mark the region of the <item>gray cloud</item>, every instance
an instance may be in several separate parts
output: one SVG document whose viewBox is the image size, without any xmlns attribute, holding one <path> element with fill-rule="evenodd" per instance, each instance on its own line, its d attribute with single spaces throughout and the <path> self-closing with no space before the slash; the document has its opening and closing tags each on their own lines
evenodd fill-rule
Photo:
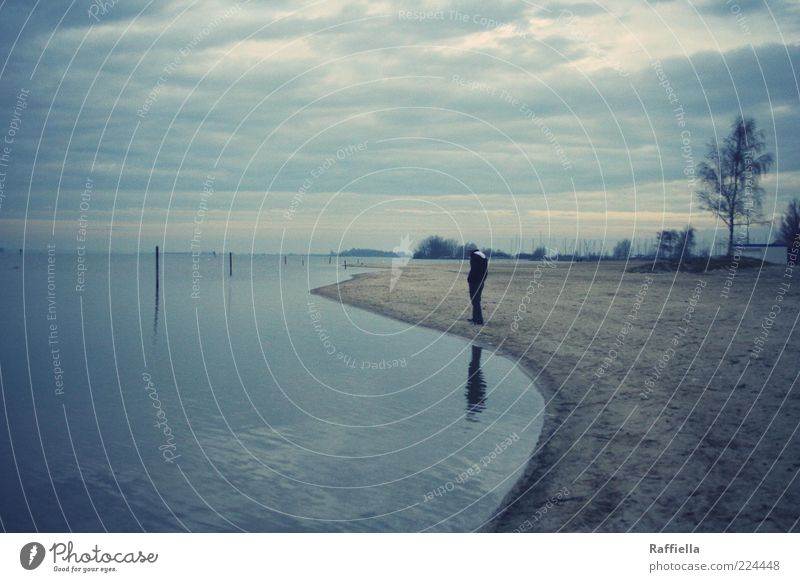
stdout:
<svg viewBox="0 0 800 582">
<path fill-rule="evenodd" d="M 610 16 L 593 3 L 548 4 L 544 10 L 532 4 L 462 2 L 438 9 L 423 8 L 423 3 L 321 3 L 314 9 L 297 9 L 293 3 L 250 2 L 230 13 L 230 2 L 152 4 L 137 17 L 145 3 L 118 3 L 98 22 L 88 22 L 86 1 L 65 12 L 67 2 L 36 9 L 13 50 L 10 44 L 27 16 L 25 3 L 7 3 L 0 13 L 4 34 L 2 52 L 10 57 L 0 84 L 0 131 L 5 131 L 20 89 L 30 89 L 5 186 L 0 221 L 19 221 L 27 213 L 41 220 L 72 220 L 88 176 L 94 183 L 93 209 L 98 221 L 109 220 L 112 206 L 124 220 L 132 220 L 144 205 L 156 225 L 170 207 L 177 217 L 191 216 L 204 180 L 211 174 L 220 193 L 213 201 L 218 212 L 255 213 L 267 198 L 277 221 L 290 198 L 310 180 L 302 210 L 313 215 L 335 191 L 344 190 L 336 209 L 342 217 L 357 212 L 364 201 L 416 196 L 433 202 L 445 198 L 469 216 L 472 203 L 452 201 L 474 192 L 494 204 L 497 216 L 516 211 L 507 193 L 510 189 L 525 211 L 540 211 L 543 199 L 554 208 L 575 208 L 573 184 L 584 207 L 602 213 L 604 200 L 620 200 L 642 191 L 637 208 L 659 210 L 668 188 L 671 212 L 680 213 L 691 201 L 684 174 L 681 131 L 690 129 L 693 157 L 698 161 L 715 131 L 723 133 L 738 112 L 757 117 L 784 172 L 800 172 L 796 38 L 780 45 L 768 31 L 755 30 L 742 44 L 708 45 L 685 56 L 652 40 L 651 56 L 623 51 L 623 35 L 595 39 L 581 29 L 539 24 L 540 15 L 570 10 L 590 32 L 596 18 L 607 24 Z M 654 27 L 638 40 L 645 43 L 660 30 L 648 15 L 611 2 L 609 12 L 623 15 L 628 27 Z M 673 108 L 651 63 L 657 58 L 685 113 L 685 129 L 677 124 Z M 366 143 L 363 151 L 337 159 L 339 149 Z M 776 13 L 794 10 L 786 3 L 769 3 Z M 757 11 L 756 4 L 741 2 L 742 10 Z M 336 161 L 321 173 L 316 170 L 332 157 Z M 702 6 L 709 16 L 726 15 Z M 1 13 L 14 8 L 12 19 Z"/>
</svg>

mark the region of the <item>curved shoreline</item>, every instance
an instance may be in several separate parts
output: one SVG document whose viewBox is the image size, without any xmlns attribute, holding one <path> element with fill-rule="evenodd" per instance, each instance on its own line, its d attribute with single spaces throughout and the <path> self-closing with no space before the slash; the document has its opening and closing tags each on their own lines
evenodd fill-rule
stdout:
<svg viewBox="0 0 800 582">
<path fill-rule="evenodd" d="M 316 294 L 388 317 L 490 345 L 532 377 L 546 404 L 543 427 L 525 468 L 494 517 L 481 531 L 588 532 L 709 532 L 796 531 L 800 525 L 800 491 L 789 480 L 800 468 L 800 459 L 785 452 L 800 436 L 792 419 L 800 418 L 800 399 L 795 398 L 797 365 L 789 355 L 800 352 L 800 337 L 785 324 L 800 316 L 800 303 L 794 289 L 783 301 L 784 322 L 772 329 L 768 342 L 774 349 L 762 351 L 756 360 L 748 356 L 783 275 L 782 267 L 740 271 L 733 291 L 719 296 L 726 285 L 726 272 L 649 274 L 627 271 L 628 263 L 611 261 L 599 263 L 518 264 L 494 263 L 483 297 L 488 324 L 478 328 L 466 322 L 467 292 L 463 273 L 446 264 L 411 264 L 391 284 L 387 268 L 313 290 Z"/>
<path fill-rule="evenodd" d="M 355 273 L 343 280 L 309 290 L 312 294 L 368 311 L 393 320 L 451 334 L 456 337 L 483 346 L 499 356 L 507 358 L 526 376 L 540 393 L 545 402 L 542 413 L 544 416 L 541 431 L 529 449 L 528 460 L 520 473 L 506 494 L 497 510 L 493 512 L 493 516 L 474 531 L 495 532 L 510 531 L 520 526 L 527 518 L 514 509 L 514 503 L 522 496 L 532 494 L 532 490 L 537 486 L 546 489 L 549 482 L 546 474 L 538 476 L 548 464 L 543 458 L 550 457 L 544 453 L 553 447 L 546 447 L 557 430 L 556 416 L 548 413 L 551 400 L 558 393 L 553 388 L 553 382 L 543 369 L 537 369 L 520 355 L 488 341 L 475 341 L 474 337 L 432 324 L 415 322 L 411 317 L 403 318 L 395 313 L 343 297 L 339 291 L 341 285 L 357 282 L 361 278 L 375 277 L 376 273 Z M 378 269 L 385 272 L 385 268 Z"/>
</svg>

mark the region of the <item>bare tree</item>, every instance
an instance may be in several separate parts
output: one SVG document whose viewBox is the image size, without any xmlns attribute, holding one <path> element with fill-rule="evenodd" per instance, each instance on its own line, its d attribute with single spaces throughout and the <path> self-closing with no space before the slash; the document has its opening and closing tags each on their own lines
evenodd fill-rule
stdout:
<svg viewBox="0 0 800 582">
<path fill-rule="evenodd" d="M 657 248 L 656 248 L 658 256 L 663 260 L 669 260 L 681 263 L 689 262 L 693 253 L 693 248 L 696 244 L 695 237 L 695 230 L 692 226 L 688 226 L 683 230 L 679 231 L 673 230 L 663 230 L 656 233 Z"/>
<path fill-rule="evenodd" d="M 449 239 L 436 235 L 432 235 L 420 241 L 413 256 L 416 259 L 432 259 L 453 258 L 455 255 L 458 244 L 454 239 Z"/>
<path fill-rule="evenodd" d="M 687 226 L 685 229 L 677 233 L 676 242 L 675 246 L 673 250 L 673 255 L 676 260 L 683 263 L 689 262 L 693 255 L 693 249 L 696 243 L 695 238 L 695 229 L 691 226 Z"/>
<path fill-rule="evenodd" d="M 772 161 L 772 155 L 764 152 L 766 145 L 763 131 L 758 130 L 754 119 L 738 117 L 731 126 L 731 132 L 719 145 L 711 141 L 705 160 L 698 165 L 698 175 L 703 188 L 696 192 L 702 207 L 715 215 L 727 225 L 729 233 L 728 255 L 732 255 L 734 247 L 734 231 L 743 219 L 747 224 L 761 216 L 761 202 L 764 190 L 759 185 L 760 178 L 768 171 Z"/>
<path fill-rule="evenodd" d="M 614 259 L 626 259 L 630 257 L 631 251 L 631 241 L 627 238 L 616 243 L 613 250 L 612 255 Z"/>
<path fill-rule="evenodd" d="M 674 251 L 679 234 L 674 230 L 663 230 L 656 233 L 656 250 L 657 256 L 662 260 L 672 259 L 676 251 Z"/>
<path fill-rule="evenodd" d="M 789 203 L 786 211 L 781 219 L 778 232 L 777 241 L 784 244 L 791 249 L 796 238 L 800 233 L 800 200 L 794 199 Z"/>
</svg>

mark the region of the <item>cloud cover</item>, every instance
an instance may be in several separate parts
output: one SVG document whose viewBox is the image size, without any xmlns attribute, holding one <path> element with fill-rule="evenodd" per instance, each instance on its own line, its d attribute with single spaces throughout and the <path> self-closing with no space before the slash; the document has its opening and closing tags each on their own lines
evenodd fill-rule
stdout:
<svg viewBox="0 0 800 582">
<path fill-rule="evenodd" d="M 766 182 L 765 211 L 778 213 L 800 185 L 797 3 L 787 1 L 689 2 L 474 2 L 238 2 L 207 1 L 119 2 L 5 2 L 0 9 L 1 133 L 8 134 L 21 91 L 29 91 L 7 156 L 0 209 L 0 245 L 38 247 L 51 240 L 70 241 L 81 213 L 90 219 L 90 245 L 127 251 L 163 240 L 171 250 L 186 250 L 206 182 L 214 184 L 204 225 L 208 248 L 274 251 L 282 237 L 293 251 L 360 246 L 391 248 L 405 231 L 419 237 L 434 231 L 507 248 L 510 237 L 595 238 L 651 237 L 656 228 L 694 224 L 712 237 L 714 222 L 697 208 L 686 171 L 705 154 L 708 141 L 722 137 L 736 114 L 756 117 L 778 162 Z"/>
</svg>

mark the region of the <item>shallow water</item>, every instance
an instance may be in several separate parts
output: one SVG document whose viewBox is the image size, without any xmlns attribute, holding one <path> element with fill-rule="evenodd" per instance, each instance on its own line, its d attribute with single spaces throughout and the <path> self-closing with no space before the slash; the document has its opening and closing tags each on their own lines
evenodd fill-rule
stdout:
<svg viewBox="0 0 800 582">
<path fill-rule="evenodd" d="M 235 257 L 233 278 L 223 257 L 164 254 L 157 293 L 153 255 L 87 255 L 83 272 L 74 254 L 0 254 L 1 329 L 0 356 L 3 413 L 0 417 L 0 518 L 7 531 L 466 531 L 480 526 L 498 507 L 525 464 L 541 429 L 543 400 L 526 375 L 510 361 L 454 337 L 405 324 L 308 294 L 308 290 L 359 272 L 329 266 L 327 258 L 290 258 L 286 265 L 276 256 Z M 86 274 L 83 289 L 76 290 L 80 273 Z"/>
</svg>

